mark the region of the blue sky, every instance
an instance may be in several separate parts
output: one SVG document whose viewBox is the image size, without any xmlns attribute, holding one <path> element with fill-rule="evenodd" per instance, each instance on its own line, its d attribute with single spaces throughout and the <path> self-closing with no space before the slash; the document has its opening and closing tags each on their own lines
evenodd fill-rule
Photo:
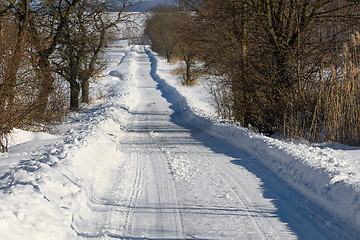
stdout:
<svg viewBox="0 0 360 240">
<path fill-rule="evenodd" d="M 174 0 L 144 0 L 145 3 L 145 1 L 149 2 L 153 2 L 154 4 L 167 3 L 171 3 L 176 1 Z"/>
<path fill-rule="evenodd" d="M 151 8 L 151 7 L 156 5 L 159 4 L 171 4 L 177 1 L 175 0 L 143 0 L 143 4 L 144 8 Z"/>
</svg>

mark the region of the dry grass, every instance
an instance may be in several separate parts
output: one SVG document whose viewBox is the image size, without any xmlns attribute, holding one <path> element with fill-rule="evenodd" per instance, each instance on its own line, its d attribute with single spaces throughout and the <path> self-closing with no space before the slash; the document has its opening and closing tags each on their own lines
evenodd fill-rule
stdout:
<svg viewBox="0 0 360 240">
<path fill-rule="evenodd" d="M 176 68 L 173 70 L 171 72 L 172 75 L 177 76 L 185 74 L 185 72 L 184 68 L 180 67 Z"/>
<path fill-rule="evenodd" d="M 171 71 L 171 74 L 177 76 L 181 76 L 183 80 L 182 83 L 183 86 L 197 86 L 201 85 L 195 80 L 200 76 L 199 72 L 194 70 L 192 73 L 193 80 L 189 82 L 185 81 L 186 77 L 186 71 L 184 67 L 178 67 Z"/>
<path fill-rule="evenodd" d="M 185 86 L 200 86 L 200 84 L 195 80 L 194 80 L 189 83 L 184 82 L 186 81 L 182 81 L 182 85 Z"/>
<path fill-rule="evenodd" d="M 360 55 L 357 48 L 360 44 L 360 34 L 356 33 L 344 47 L 343 59 L 343 63 L 341 67 L 332 66 L 327 69 L 322 71 L 328 73 L 319 76 L 307 85 L 305 89 L 303 98 L 298 95 L 292 96 L 293 108 L 284 118 L 284 124 L 283 133 L 286 137 L 293 138 L 295 137 L 305 139 L 311 142 L 330 141 L 351 145 L 360 146 L 360 65 Z"/>
</svg>

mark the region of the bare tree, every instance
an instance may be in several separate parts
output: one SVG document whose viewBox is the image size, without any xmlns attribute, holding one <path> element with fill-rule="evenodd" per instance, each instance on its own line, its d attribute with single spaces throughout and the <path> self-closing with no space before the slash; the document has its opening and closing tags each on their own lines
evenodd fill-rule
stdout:
<svg viewBox="0 0 360 240">
<path fill-rule="evenodd" d="M 197 27 L 196 23 L 191 16 L 191 12 L 179 11 L 175 16 L 175 22 L 174 26 L 176 30 L 175 34 L 179 51 L 178 52 L 178 56 L 182 59 L 185 64 L 185 70 L 183 76 L 183 85 L 190 86 L 195 84 L 198 77 L 197 71 L 195 65 L 199 50 L 198 48 L 199 44 L 194 40 L 193 32 Z"/>
<path fill-rule="evenodd" d="M 0 151 L 5 151 L 7 147 L 6 139 L 7 135 L 13 128 L 20 121 L 30 112 L 31 107 L 18 109 L 16 96 L 18 88 L 18 74 L 21 67 L 21 63 L 25 55 L 27 36 L 29 19 L 30 17 L 30 0 L 25 0 L 16 2 L 12 1 L 1 2 L 0 9 L 1 19 L 1 29 L 0 29 L 2 36 L 0 54 L 2 56 L 1 60 L 0 87 Z M 15 23 L 14 24 L 5 26 L 4 19 L 11 20 Z M 7 33 L 12 35 L 13 39 L 4 38 L 4 31 Z"/>
<path fill-rule="evenodd" d="M 176 20 L 177 16 L 176 9 L 169 6 L 160 5 L 155 7 L 151 10 L 151 14 L 147 20 L 145 26 L 145 34 L 151 39 L 151 43 L 152 49 L 160 54 L 164 57 L 170 62 L 172 57 L 178 55 L 178 42 L 176 34 Z"/>
<path fill-rule="evenodd" d="M 197 75 L 194 68 L 197 54 L 197 48 L 198 44 L 192 39 L 192 35 L 195 23 L 193 18 L 190 13 L 186 11 L 182 11 L 178 8 L 160 5 L 152 9 L 152 13 L 146 21 L 145 33 L 151 41 L 151 46 L 153 51 L 157 52 L 167 59 L 169 63 L 172 59 L 181 60 L 184 65 L 181 69 L 183 77 L 183 84 L 188 86 L 196 83 Z"/>
<path fill-rule="evenodd" d="M 34 53 L 37 47 L 32 43 L 30 35 L 31 30 L 30 23 L 32 19 L 37 17 L 37 10 L 34 6 L 35 2 L 28 0 L 21 0 L 17 1 L 0 1 L 1 23 L 1 42 L 0 53 L 1 57 L 0 62 L 0 143 L 0 151 L 6 150 L 6 138 L 9 132 L 15 127 L 25 127 L 35 124 L 32 118 L 33 112 L 42 107 L 42 103 L 36 101 L 36 97 L 38 90 L 39 83 L 41 79 L 34 69 Z M 5 138 L 5 144 L 3 141 Z"/>
<path fill-rule="evenodd" d="M 4 76 L 4 80 L 1 84 L 0 88 L 2 97 L 1 98 L 0 106 L 5 107 L 12 108 L 12 102 L 15 94 L 14 89 L 15 84 L 16 86 L 16 78 L 25 49 L 25 45 L 27 36 L 28 27 L 30 15 L 30 0 L 24 0 L 19 2 L 16 4 L 12 5 L 13 7 L 14 18 L 16 22 L 17 26 L 17 34 L 14 45 L 12 51 L 10 62 L 7 66 L 6 75 Z"/>
<path fill-rule="evenodd" d="M 38 101 L 42 106 L 37 112 L 37 118 L 41 119 L 45 117 L 45 113 L 47 105 L 47 101 L 50 95 L 54 90 L 53 85 L 55 78 L 53 74 L 54 70 L 52 66 L 51 59 L 52 54 L 56 51 L 60 37 L 64 30 L 65 26 L 69 23 L 70 17 L 75 7 L 79 4 L 80 0 L 48 0 L 44 1 L 40 1 L 36 2 L 37 6 L 36 5 L 38 16 L 31 19 L 31 35 L 33 44 L 36 46 L 36 50 L 35 54 L 37 61 L 36 66 L 39 76 L 43 80 L 38 94 Z"/>
<path fill-rule="evenodd" d="M 210 0 L 181 0 L 197 23 L 190 34 L 195 42 L 199 45 L 198 52 L 209 73 L 221 76 L 230 84 L 234 101 L 233 108 L 234 118 L 244 126 L 270 135 L 275 133 L 287 136 L 293 135 L 308 138 L 314 130 L 321 133 L 321 123 L 323 123 L 323 115 L 318 112 L 324 107 L 317 107 L 321 93 L 320 83 L 326 80 L 324 71 L 330 71 L 332 64 L 342 68 L 341 58 L 345 55 L 340 51 L 344 42 L 350 35 L 350 22 L 359 19 L 358 7 L 360 2 L 348 0 L 337 1 L 309 0 L 304 1 L 282 0 L 235 1 L 229 0 L 222 1 Z"/>
<path fill-rule="evenodd" d="M 85 61 L 79 77 L 81 81 L 82 93 L 82 102 L 89 103 L 89 81 L 90 77 L 101 69 L 102 65 L 103 64 L 97 65 L 101 52 L 105 46 L 106 41 L 114 28 L 121 22 L 130 22 L 130 17 L 132 14 L 129 10 L 136 6 L 140 2 L 125 0 L 117 1 L 109 0 L 107 1 L 87 1 L 90 7 L 94 9 L 94 11 L 92 15 L 93 19 L 92 20 L 94 24 L 93 32 L 91 34 L 94 36 L 88 38 L 89 40 L 88 44 L 91 46 L 91 52 L 88 61 Z M 87 29 L 83 26 L 80 27 L 81 31 L 86 36 L 90 29 Z M 109 16 L 109 12 L 113 13 L 113 16 Z"/>
<path fill-rule="evenodd" d="M 101 55 L 102 51 L 105 46 L 107 38 L 112 29 L 121 21 L 129 21 L 130 13 L 126 11 L 134 5 L 134 1 L 123 0 L 119 1 L 107 0 L 109 1 L 94 1 L 82 0 L 77 7 L 72 19 L 66 25 L 60 41 L 59 54 L 61 60 L 57 64 L 57 71 L 64 79 L 70 83 L 70 110 L 79 110 L 79 99 L 81 89 L 82 91 L 82 102 L 89 102 L 89 78 L 104 67 L 104 61 L 101 61 Z"/>
</svg>

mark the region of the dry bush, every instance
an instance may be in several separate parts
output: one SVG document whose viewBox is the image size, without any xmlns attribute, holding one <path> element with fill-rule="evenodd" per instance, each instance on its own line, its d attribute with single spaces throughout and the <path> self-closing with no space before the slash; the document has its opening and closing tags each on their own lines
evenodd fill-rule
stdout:
<svg viewBox="0 0 360 240">
<path fill-rule="evenodd" d="M 45 112 L 44 116 L 41 122 L 42 126 L 46 128 L 45 129 L 52 125 L 52 124 L 62 122 L 64 117 L 68 112 L 68 86 L 69 85 L 65 84 L 59 76 L 56 76 L 54 81 L 52 85 L 53 90 L 49 96 L 48 100 L 47 100 Z"/>
<path fill-rule="evenodd" d="M 172 75 L 180 75 L 184 74 L 184 69 L 180 67 L 178 67 L 173 70 L 171 72 Z"/>
<path fill-rule="evenodd" d="M 186 67 L 182 66 L 178 67 L 173 70 L 171 72 L 172 75 L 180 75 L 182 79 L 182 85 L 185 86 L 198 86 L 199 84 L 197 81 L 197 80 L 202 74 L 200 70 L 195 68 L 192 68 L 191 73 L 191 80 L 189 81 L 187 80 Z"/>
<path fill-rule="evenodd" d="M 203 73 L 200 69 L 196 67 L 192 67 L 191 72 L 191 80 L 189 81 L 187 81 L 186 67 L 184 66 L 180 66 L 171 71 L 171 74 L 174 75 L 181 76 L 182 80 L 182 85 L 185 86 L 198 86 L 199 84 L 197 80 L 197 79 L 203 75 Z"/>
<path fill-rule="evenodd" d="M 14 43 L 13 39 L 16 35 L 16 27 L 10 24 L 3 30 L 5 38 L 1 39 L 0 52 L 1 57 L 0 62 L 0 152 L 7 151 L 7 142 L 8 136 L 14 128 L 21 128 L 27 130 L 39 130 L 50 129 L 49 124 L 55 121 L 59 121 L 65 113 L 63 91 L 58 82 L 54 82 L 52 86 L 50 86 L 53 90 L 50 96 L 41 103 L 38 98 L 40 86 L 42 82 L 37 70 L 34 66 L 36 59 L 33 54 L 35 48 L 28 40 L 21 55 L 20 63 L 16 75 L 15 83 L 9 84 L 7 74 L 8 67 L 12 64 Z M 38 119 L 37 110 L 44 106 L 46 106 L 45 111 L 41 118 Z"/>
<path fill-rule="evenodd" d="M 213 77 L 208 77 L 206 83 L 205 88 L 211 95 L 216 105 L 217 113 L 219 118 L 232 120 L 233 118 L 233 102 L 231 91 L 231 86 L 228 81 L 224 81 L 224 78 L 212 76 Z"/>
<path fill-rule="evenodd" d="M 281 3 L 274 1 L 227 1 L 209 0 L 200 1 L 181 0 L 193 8 L 185 21 L 185 26 L 191 26 L 190 31 L 180 30 L 187 34 L 185 41 L 195 42 L 196 48 L 209 73 L 216 72 L 221 76 L 228 76 L 230 85 L 228 89 L 232 95 L 232 110 L 233 118 L 243 126 L 250 128 L 268 135 L 276 134 L 291 138 L 295 136 L 313 141 L 317 141 L 331 138 L 328 134 L 330 127 L 325 126 L 327 119 L 331 118 L 330 110 L 334 106 L 328 107 L 329 101 L 347 101 L 342 103 L 333 102 L 329 105 L 339 105 L 339 111 L 334 115 L 349 117 L 351 113 L 346 113 L 345 108 L 356 110 L 357 104 L 350 96 L 357 95 L 354 84 L 345 82 L 350 80 L 344 78 L 356 78 L 356 69 L 349 63 L 339 63 L 337 59 L 341 58 L 341 45 L 346 37 L 347 32 L 351 24 L 355 25 L 353 16 L 358 16 L 359 2 L 347 1 L 281 1 Z M 331 64 L 336 66 L 337 74 L 331 74 Z M 343 129 L 344 128 L 334 125 L 330 128 Z M 351 117 L 347 121 L 354 121 L 355 117 Z M 218 93 L 212 94 L 219 100 Z M 357 39 L 354 34 L 352 44 Z M 213 92 L 218 91 L 214 85 Z M 336 121 L 346 121 L 338 118 Z"/>
<path fill-rule="evenodd" d="M 14 126 L 19 114 L 21 116 L 25 114 L 15 108 L 17 104 L 15 100 L 9 100 L 10 96 L 17 90 L 8 84 L 8 77 L 7 70 L 12 60 L 12 50 L 15 46 L 13 39 L 16 39 L 17 32 L 15 26 L 9 23 L 2 25 L 2 35 L 0 47 L 0 106 L 0 152 L 7 151 L 7 136 Z"/>
<path fill-rule="evenodd" d="M 181 61 L 181 60 L 180 56 L 173 55 L 169 60 L 168 58 L 168 63 L 172 64 L 172 65 L 176 64 Z"/>
<path fill-rule="evenodd" d="M 327 85 L 323 85 L 324 89 L 323 101 L 324 115 L 324 129 L 323 131 L 324 139 L 351 145 L 360 145 L 360 80 L 359 55 L 358 47 L 360 44 L 359 32 L 355 32 L 358 37 L 352 36 L 352 41 L 344 46 L 344 60 L 343 67 L 337 71 L 334 67 L 332 70 L 332 77 Z"/>
<path fill-rule="evenodd" d="M 290 98 L 292 103 L 292 108 L 284 117 L 284 121 L 283 136 L 290 138 L 295 138 L 305 139 L 311 142 L 331 141 L 351 145 L 360 145 L 360 71 L 359 65 L 360 61 L 359 56 L 360 34 L 357 32 L 351 36 L 349 43 L 345 44 L 342 56 L 343 60 L 342 65 L 336 67 L 332 65 L 321 70 L 318 75 L 301 87 L 303 89 L 301 97 L 299 91 L 300 87 L 294 88 Z"/>
</svg>

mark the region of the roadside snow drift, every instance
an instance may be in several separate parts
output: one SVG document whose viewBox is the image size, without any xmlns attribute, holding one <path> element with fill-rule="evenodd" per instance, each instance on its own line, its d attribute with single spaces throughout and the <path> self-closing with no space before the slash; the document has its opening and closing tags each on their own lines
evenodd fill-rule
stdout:
<svg viewBox="0 0 360 240">
<path fill-rule="evenodd" d="M 34 133 L 17 130 L 13 132 L 8 153 L 0 153 L 0 190 L 0 239 L 27 239 L 32 240 L 37 239 L 73 239 L 77 237 L 76 228 L 81 219 L 90 214 L 91 199 L 97 194 L 102 192 L 107 186 L 106 178 L 108 174 L 121 161 L 121 153 L 118 148 L 118 137 L 121 133 L 121 126 L 116 122 L 126 117 L 127 112 L 120 108 L 112 108 L 115 103 L 128 95 L 131 90 L 131 83 L 125 78 L 132 74 L 125 69 L 125 73 L 120 72 L 113 74 L 112 68 L 116 69 L 121 60 L 125 55 L 124 51 L 113 51 L 112 56 L 113 60 L 107 70 L 108 75 L 99 83 L 94 81 L 92 90 L 95 96 L 98 92 L 106 97 L 105 102 L 72 114 L 66 123 L 58 127 L 58 131 L 65 133 L 59 136 L 41 133 Z M 131 98 L 121 101 L 133 101 Z M 125 79 L 121 79 L 122 75 Z"/>
<path fill-rule="evenodd" d="M 211 107 L 205 106 L 202 110 L 198 103 L 199 95 L 196 88 L 192 91 L 186 90 L 179 84 L 180 80 L 169 76 L 171 69 L 164 59 L 162 59 L 149 50 L 146 50 L 152 61 L 152 73 L 154 77 L 165 91 L 174 99 L 178 102 L 178 106 L 186 120 L 204 131 L 228 142 L 235 147 L 239 148 L 248 153 L 261 162 L 273 172 L 312 201 L 350 224 L 356 228 L 360 228 L 360 148 L 351 147 L 328 143 L 327 144 L 311 145 L 280 140 L 264 136 L 250 131 L 232 124 L 223 124 L 217 119 L 209 116 L 208 109 Z"/>
</svg>

